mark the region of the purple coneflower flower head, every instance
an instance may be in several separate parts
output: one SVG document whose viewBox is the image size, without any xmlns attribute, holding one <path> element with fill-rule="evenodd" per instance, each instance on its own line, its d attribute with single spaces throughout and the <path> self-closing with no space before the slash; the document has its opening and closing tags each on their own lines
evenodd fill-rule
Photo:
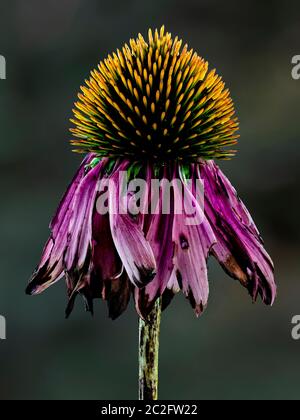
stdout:
<svg viewBox="0 0 300 420">
<path fill-rule="evenodd" d="M 51 234 L 45 246 L 40 263 L 33 274 L 27 289 L 28 294 L 38 294 L 65 276 L 68 294 L 67 316 L 71 312 L 77 294 L 83 296 L 88 311 L 93 311 L 93 299 L 100 298 L 107 301 L 110 317 L 116 318 L 125 310 L 132 294 L 139 316 L 146 317 L 159 297 L 166 308 L 175 293 L 182 290 L 198 316 L 207 304 L 209 292 L 207 262 L 210 255 L 215 257 L 227 273 L 247 288 L 254 301 L 259 294 L 266 304 L 272 304 L 276 294 L 272 262 L 263 245 L 261 237 L 249 213 L 229 181 L 216 164 L 213 159 L 229 159 L 236 152 L 227 148 L 236 143 L 238 124 L 232 100 L 220 76 L 208 69 L 208 63 L 182 43 L 161 28 L 160 32 L 150 30 L 147 42 L 140 36 L 100 63 L 82 88 L 75 106 L 72 133 L 76 139 L 71 142 L 78 150 L 86 155 L 62 200 L 50 226 Z"/>
</svg>

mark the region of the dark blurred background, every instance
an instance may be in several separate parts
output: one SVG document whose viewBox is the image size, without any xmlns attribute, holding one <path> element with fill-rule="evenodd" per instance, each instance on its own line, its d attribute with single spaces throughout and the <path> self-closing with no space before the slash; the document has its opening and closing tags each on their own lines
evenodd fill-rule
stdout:
<svg viewBox="0 0 300 420">
<path fill-rule="evenodd" d="M 24 289 L 32 270 L 36 265 L 48 233 L 48 224 L 60 197 L 78 165 L 81 157 L 71 153 L 68 129 L 72 106 L 80 85 L 100 59 L 139 32 L 146 36 L 148 27 L 166 25 L 166 29 L 179 36 L 210 62 L 223 77 L 231 91 L 240 121 L 239 153 L 236 158 L 221 165 L 252 213 L 275 263 L 278 286 L 278 298 L 273 308 L 264 307 L 261 302 L 253 305 L 245 290 L 224 274 L 214 261 L 210 261 L 210 302 L 201 319 L 196 319 L 187 301 L 179 294 L 163 316 L 160 359 L 160 399 L 300 399 L 300 343 L 291 339 L 291 317 L 300 313 L 300 228 L 299 224 L 300 138 L 300 82 L 291 78 L 291 57 L 300 53 L 300 2 L 295 0 L 273 2 L 226 0 L 172 0 L 130 1 L 36 0 L 0 1 L 0 53 L 7 59 L 7 80 L 0 80 L 0 130 L 1 222 L 0 261 L 1 265 L 0 314 L 7 318 L 7 340 L 0 340 L 0 399 L 131 399 L 137 397 L 137 316 L 132 307 L 117 321 L 108 320 L 105 303 L 98 301 L 94 319 L 85 313 L 79 299 L 70 320 L 63 319 L 66 296 L 63 280 L 38 297 L 26 297 Z"/>
</svg>

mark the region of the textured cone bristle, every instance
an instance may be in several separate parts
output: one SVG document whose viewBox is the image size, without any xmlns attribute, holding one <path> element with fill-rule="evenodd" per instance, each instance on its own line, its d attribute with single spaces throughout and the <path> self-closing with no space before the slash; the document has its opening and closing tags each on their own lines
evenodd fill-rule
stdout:
<svg viewBox="0 0 300 420">
<path fill-rule="evenodd" d="M 91 76 L 82 87 L 73 111 L 75 119 L 70 120 L 76 125 L 71 131 L 77 139 L 70 142 L 80 152 L 94 152 L 101 156 L 140 159 L 165 161 L 177 159 L 187 161 L 194 161 L 198 158 L 208 159 L 217 158 L 228 159 L 235 153 L 226 147 L 236 144 L 238 124 L 230 94 L 220 77 L 213 71 L 208 71 L 208 63 L 185 45 L 182 49 L 182 41 L 176 38 L 172 40 L 170 33 L 165 33 L 163 26 L 159 32 L 149 30 L 147 43 L 139 33 L 137 40 L 132 39 L 123 48 L 107 58 L 98 65 L 98 69 L 92 71 Z"/>
</svg>

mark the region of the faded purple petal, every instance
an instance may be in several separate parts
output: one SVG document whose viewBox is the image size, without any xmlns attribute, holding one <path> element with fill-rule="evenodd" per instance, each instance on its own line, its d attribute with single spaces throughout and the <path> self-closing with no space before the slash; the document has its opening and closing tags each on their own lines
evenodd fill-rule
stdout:
<svg viewBox="0 0 300 420">
<path fill-rule="evenodd" d="M 107 280 L 111 280 L 119 275 L 122 270 L 122 264 L 115 247 L 111 233 L 109 221 L 109 215 L 100 215 L 95 209 L 95 213 L 93 217 L 93 252 L 92 257 L 94 265 L 94 273 L 98 276 L 104 281 Z"/>
<path fill-rule="evenodd" d="M 68 272 L 76 266 L 76 270 L 80 270 L 83 266 L 86 260 L 88 249 L 91 249 L 92 235 L 92 216 L 94 211 L 100 175 L 106 163 L 105 161 L 101 161 L 92 169 L 88 172 L 81 182 L 75 194 L 75 198 L 72 208 L 72 215 L 68 229 L 67 238 L 68 236 L 68 247 L 64 259 L 66 271 Z"/>
<path fill-rule="evenodd" d="M 65 313 L 67 318 L 71 313 L 74 306 L 75 300 L 78 294 L 80 294 L 84 297 L 85 305 L 86 310 L 93 313 L 93 302 L 92 297 L 90 293 L 91 271 L 92 263 L 91 265 L 91 261 L 89 265 L 85 270 L 81 270 L 81 273 L 75 270 L 71 272 L 67 272 L 65 273 L 68 292 L 68 296 L 69 298 Z"/>
<path fill-rule="evenodd" d="M 111 287 L 106 285 L 113 280 L 119 278 L 122 271 L 122 264 L 114 245 L 111 234 L 108 215 L 102 215 L 98 213 L 95 206 L 92 218 L 92 234 L 91 251 L 87 254 L 86 259 L 89 264 L 88 269 L 84 270 L 78 271 L 77 267 L 69 272 L 66 277 L 69 296 L 69 304 L 67 310 L 67 315 L 72 310 L 75 298 L 78 293 L 83 294 L 88 305 L 87 306 L 92 312 L 92 303 L 93 299 L 98 298 L 107 299 L 106 289 Z"/>
<path fill-rule="evenodd" d="M 79 185 L 85 174 L 85 166 L 93 160 L 94 155 L 90 154 L 84 159 L 72 181 L 68 188 L 50 225 L 51 229 L 51 236 L 47 242 L 42 255 L 40 264 L 34 272 L 26 289 L 26 293 L 31 294 L 39 294 L 62 277 L 64 268 L 63 263 L 63 255 L 67 246 L 67 232 L 71 217 L 72 211 L 71 209 L 75 198 L 75 194 L 79 187 Z"/>
<path fill-rule="evenodd" d="M 55 254 L 53 251 L 54 243 L 52 238 L 49 239 L 45 246 L 41 260 L 40 264 L 33 273 L 29 283 L 27 286 L 26 291 L 27 294 L 40 294 L 47 288 L 63 277 L 62 254 Z"/>
<path fill-rule="evenodd" d="M 259 293 L 266 304 L 273 304 L 276 294 L 276 286 L 274 280 L 272 260 L 264 249 L 263 242 L 255 225 L 248 211 L 242 202 L 238 197 L 236 192 L 229 181 L 213 161 L 208 161 L 200 164 L 198 176 L 204 180 L 205 196 L 205 213 L 213 228 L 218 241 L 213 248 L 213 253 L 228 274 L 237 279 L 248 289 L 254 300 Z"/>
<path fill-rule="evenodd" d="M 101 215 L 95 210 L 93 218 L 93 251 L 92 255 L 93 267 L 90 287 L 90 291 L 92 298 L 99 297 L 107 301 L 110 318 L 115 319 L 123 313 L 127 306 L 130 298 L 131 287 L 128 278 L 114 244 L 110 229 L 109 214 Z"/>
<path fill-rule="evenodd" d="M 95 157 L 95 154 L 89 153 L 83 160 L 78 170 L 73 178 L 61 200 L 54 216 L 49 226 L 53 237 L 55 238 L 63 220 L 64 220 L 66 213 L 69 209 L 71 202 L 78 187 L 81 181 L 85 174 L 86 165 L 90 164 Z"/>
<path fill-rule="evenodd" d="M 67 234 L 68 240 L 68 247 L 64 257 L 66 276 L 66 281 L 69 298 L 69 303 L 66 310 L 66 315 L 69 315 L 73 307 L 76 296 L 79 292 L 84 298 L 87 310 L 93 312 L 93 298 L 100 296 L 103 284 L 103 280 L 100 276 L 96 277 L 94 261 L 94 249 L 93 230 L 96 211 L 96 201 L 98 194 L 98 182 L 105 169 L 106 164 L 106 160 L 103 160 L 88 172 L 78 188 L 72 209 L 72 217 Z M 95 289 L 98 284 L 99 290 Z"/>
<path fill-rule="evenodd" d="M 152 280 L 156 272 L 156 264 L 152 249 L 143 232 L 138 218 L 131 216 L 126 209 L 126 203 L 127 197 L 124 197 L 120 194 L 119 175 L 120 170 L 126 170 L 126 166 L 122 165 L 112 174 L 110 179 L 114 182 L 115 188 L 110 187 L 109 192 L 109 211 L 111 232 L 114 242 L 116 248 L 131 282 L 138 287 L 144 286 Z"/>
<path fill-rule="evenodd" d="M 184 294 L 188 297 L 197 315 L 201 313 L 206 305 L 208 300 L 209 288 L 207 276 L 207 261 L 208 255 L 216 239 L 211 227 L 202 210 L 191 191 L 182 179 L 183 190 L 183 194 L 179 187 L 178 183 L 174 183 L 175 213 L 179 213 L 182 209 L 183 214 L 175 214 L 174 218 L 172 238 L 175 244 L 174 262 L 177 281 Z M 196 220 L 194 225 L 189 224 L 189 216 L 194 213 Z M 185 197 L 184 204 L 182 198 Z M 172 287 L 175 284 L 174 279 Z"/>
<path fill-rule="evenodd" d="M 143 289 L 136 289 L 135 293 L 136 307 L 137 311 L 145 319 L 151 310 L 156 299 L 163 294 L 166 288 L 174 266 L 173 262 L 174 246 L 172 239 L 172 233 L 174 213 L 174 207 L 173 198 L 170 208 L 170 214 L 163 214 L 162 208 L 163 198 L 166 192 L 166 183 L 162 182 L 160 190 L 159 199 L 156 205 L 155 214 L 148 216 L 144 227 L 144 231 L 147 229 L 146 239 L 149 241 L 157 264 L 157 272 L 153 280 Z M 167 180 L 167 170 L 164 171 Z M 151 181 L 148 178 L 148 183 Z"/>
</svg>

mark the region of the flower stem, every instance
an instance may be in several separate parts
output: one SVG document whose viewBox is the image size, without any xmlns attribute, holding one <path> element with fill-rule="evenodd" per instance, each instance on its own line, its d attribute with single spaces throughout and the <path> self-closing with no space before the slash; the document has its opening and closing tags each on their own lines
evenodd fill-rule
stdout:
<svg viewBox="0 0 300 420">
<path fill-rule="evenodd" d="M 161 299 L 157 299 L 153 308 L 148 317 L 145 321 L 141 319 L 139 321 L 139 400 L 158 400 L 158 365 L 159 343 L 160 324 L 161 316 Z"/>
</svg>

